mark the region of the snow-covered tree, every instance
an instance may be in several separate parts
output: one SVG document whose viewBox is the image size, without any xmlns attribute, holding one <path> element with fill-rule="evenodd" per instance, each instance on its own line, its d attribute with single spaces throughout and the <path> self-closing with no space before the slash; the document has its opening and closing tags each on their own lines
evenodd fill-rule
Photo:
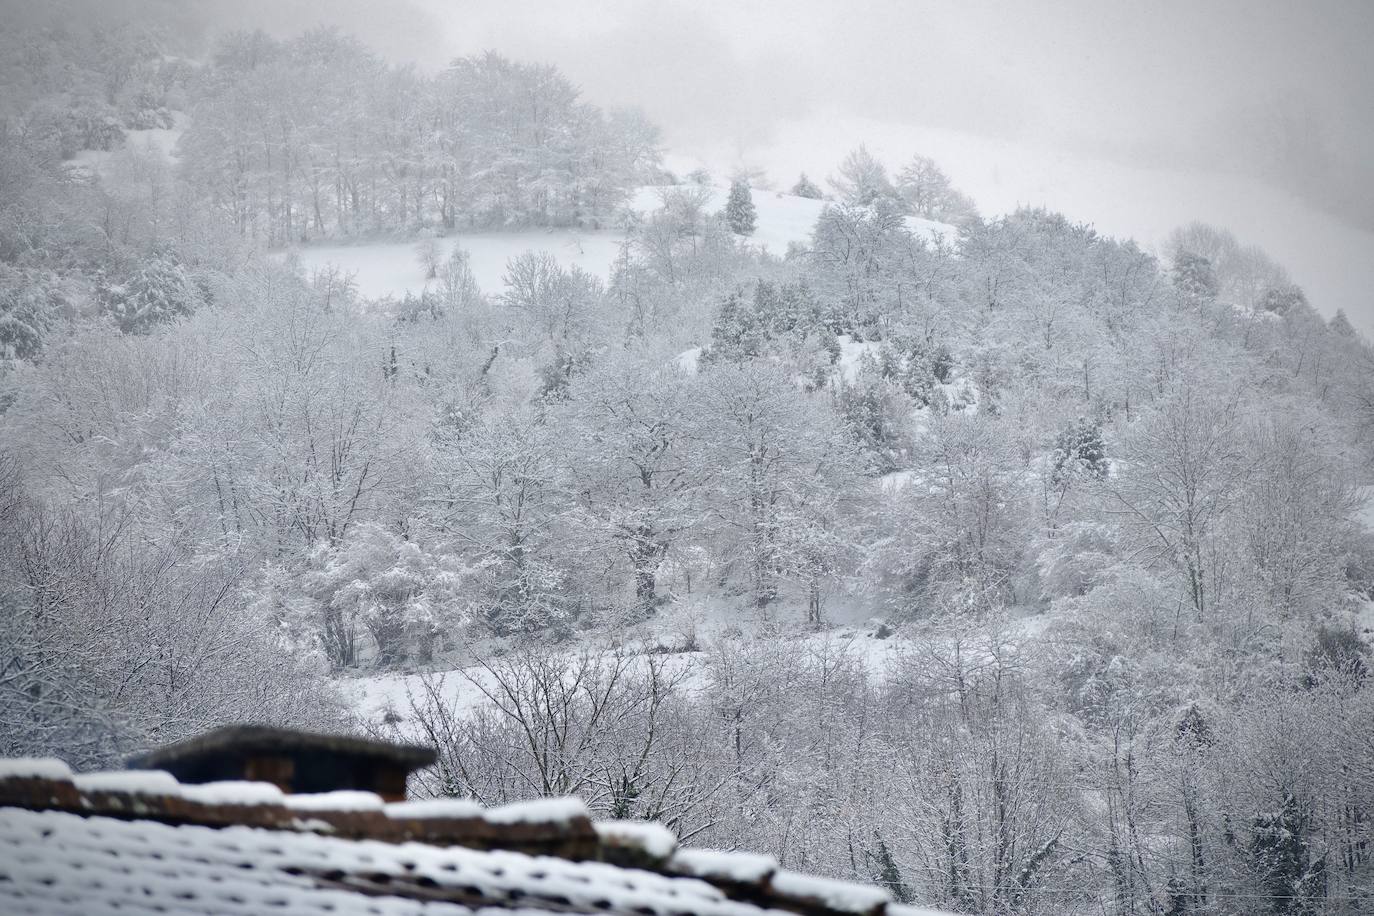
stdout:
<svg viewBox="0 0 1374 916">
<path fill-rule="evenodd" d="M 200 305 L 201 295 L 181 264 L 170 253 L 151 257 L 141 263 L 125 282 L 106 286 L 102 291 L 102 307 L 124 333 L 143 333 L 157 326 L 191 314 Z"/>
<path fill-rule="evenodd" d="M 1132 544 L 1146 558 L 1175 573 L 1186 601 L 1199 621 L 1207 618 L 1224 586 L 1224 522 L 1256 460 L 1241 444 L 1242 405 L 1236 394 L 1205 393 L 1194 383 L 1181 383 L 1136 423 L 1122 445 L 1123 474 L 1108 482 L 1111 499 Z"/>
<path fill-rule="evenodd" d="M 734 179 L 731 184 L 724 214 L 727 225 L 734 234 L 746 236 L 752 235 L 756 227 L 757 213 L 747 181 L 743 179 Z"/>
<path fill-rule="evenodd" d="M 660 601 L 657 575 L 677 543 L 702 525 L 707 513 L 706 495 L 714 474 L 702 446 L 708 432 L 698 401 L 699 380 L 671 366 L 656 365 L 642 359 L 627 359 L 591 373 L 575 382 L 556 420 L 569 480 L 580 501 L 574 522 L 587 536 L 586 547 L 613 550 L 623 555 L 633 581 L 634 609 L 639 616 L 654 613 Z"/>
<path fill-rule="evenodd" d="M 46 341 L 68 307 L 56 275 L 44 272 L 19 270 L 0 263 L 0 362 L 33 359 L 40 355 Z"/>
<path fill-rule="evenodd" d="M 932 159 L 917 155 L 897 173 L 895 187 L 913 214 L 929 219 L 957 223 L 977 215 L 977 211 L 971 200 L 954 188 L 946 175 Z"/>
<path fill-rule="evenodd" d="M 809 179 L 807 175 L 803 172 L 796 183 L 791 189 L 791 193 L 796 196 L 805 198 L 818 200 L 823 197 L 823 193 L 819 186 Z"/>
<path fill-rule="evenodd" d="M 801 391 L 785 373 L 761 360 L 715 366 L 703 377 L 702 400 L 710 429 L 708 461 L 718 469 L 715 485 L 716 509 L 726 546 L 742 561 L 751 600 L 762 609 L 777 599 L 786 521 L 818 508 L 828 488 L 853 475 L 857 462 L 829 405 Z"/>
<path fill-rule="evenodd" d="M 437 532 L 462 544 L 460 555 L 478 573 L 469 580 L 471 616 L 497 633 L 534 632 L 567 625 L 578 609 L 577 596 L 564 590 L 566 572 L 560 561 L 560 526 L 571 507 L 563 479 L 559 476 L 558 446 L 549 427 L 524 414 L 483 417 L 464 426 L 444 431 L 436 461 L 443 474 L 442 483 L 431 496 L 428 515 Z"/>
<path fill-rule="evenodd" d="M 344 542 L 336 545 L 321 544 L 313 552 L 306 570 L 299 575 L 300 597 L 283 596 L 284 613 L 296 617 L 288 624 L 322 646 L 331 663 L 338 668 L 353 667 L 361 661 L 361 636 L 365 630 L 378 667 L 391 667 L 411 658 L 423 662 L 430 660 L 437 640 L 464 625 L 462 595 L 463 572 L 449 559 L 372 521 L 354 527 Z"/>
<path fill-rule="evenodd" d="M 870 206 L 881 199 L 896 199 L 897 193 L 893 187 L 885 167 L 865 146 L 861 145 L 849 153 L 841 163 L 835 176 L 830 177 L 830 184 L 843 202 L 852 206 Z"/>
</svg>

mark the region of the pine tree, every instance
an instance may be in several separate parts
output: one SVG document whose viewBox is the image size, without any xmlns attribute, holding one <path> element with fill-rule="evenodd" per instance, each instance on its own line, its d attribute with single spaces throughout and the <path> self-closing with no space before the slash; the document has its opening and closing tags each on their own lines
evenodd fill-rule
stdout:
<svg viewBox="0 0 1374 916">
<path fill-rule="evenodd" d="M 1356 332 L 1343 310 L 1338 309 L 1335 315 L 1329 322 L 1329 328 L 1334 332 L 1343 337 L 1352 337 L 1356 336 Z"/>
<path fill-rule="evenodd" d="M 752 235 L 755 230 L 757 214 L 747 182 L 741 178 L 732 181 L 725 212 L 725 219 L 732 232 L 738 235 Z"/>
<path fill-rule="evenodd" d="M 1285 787 L 1282 792 L 1279 810 L 1259 813 L 1255 816 L 1249 849 L 1251 867 L 1258 878 L 1260 887 L 1271 900 L 1270 911 L 1276 914 L 1300 914 L 1314 912 L 1313 902 L 1325 895 L 1326 858 L 1312 841 L 1310 814 L 1292 791 Z"/>
<path fill-rule="evenodd" d="M 101 292 L 105 312 L 113 318 L 124 333 L 144 333 L 157 324 L 168 322 L 191 314 L 199 304 L 199 293 L 179 263 L 172 256 L 154 255 L 140 265 L 124 285 L 104 287 Z"/>
<path fill-rule="evenodd" d="M 759 355 L 765 341 L 766 331 L 761 325 L 752 303 L 739 291 L 733 291 L 720 302 L 712 329 L 712 341 L 707 354 L 707 360 L 744 361 Z"/>
<path fill-rule="evenodd" d="M 1056 477 L 1077 472 L 1082 472 L 1098 479 L 1105 479 L 1109 472 L 1109 464 L 1099 424 L 1087 418 L 1080 418 L 1057 435 L 1054 456 Z"/>
<path fill-rule="evenodd" d="M 823 195 L 820 187 L 810 180 L 807 175 L 803 172 L 796 183 L 791 190 L 792 195 L 810 199 L 821 199 Z"/>
<path fill-rule="evenodd" d="M 1180 250 L 1174 258 L 1173 273 L 1174 284 L 1185 297 L 1194 302 L 1209 302 L 1215 300 L 1219 292 L 1219 285 L 1214 267 L 1209 259 L 1185 250 Z"/>
<path fill-rule="evenodd" d="M 0 361 L 35 358 L 42 350 L 45 338 L 53 328 L 60 312 L 65 306 L 65 300 L 59 288 L 56 276 L 35 271 L 23 271 L 0 265 Z"/>
<path fill-rule="evenodd" d="M 1299 287 L 1293 284 L 1284 284 L 1278 286 L 1268 287 L 1260 297 L 1258 305 L 1262 310 L 1281 315 L 1285 315 L 1296 308 L 1309 306 L 1304 292 Z"/>
</svg>

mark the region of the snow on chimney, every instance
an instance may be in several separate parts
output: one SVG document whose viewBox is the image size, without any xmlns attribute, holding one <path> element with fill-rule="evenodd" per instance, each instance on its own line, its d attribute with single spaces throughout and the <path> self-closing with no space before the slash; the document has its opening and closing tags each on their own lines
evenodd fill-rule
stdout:
<svg viewBox="0 0 1374 916">
<path fill-rule="evenodd" d="M 431 747 L 391 743 L 341 735 L 330 735 L 257 725 L 226 726 L 134 757 L 127 762 L 130 769 L 153 769 L 169 771 L 180 783 L 198 784 L 228 780 L 271 782 L 286 793 L 317 793 L 341 790 L 372 791 L 387 801 L 404 801 L 408 776 L 412 771 L 434 764 L 437 755 Z"/>
</svg>

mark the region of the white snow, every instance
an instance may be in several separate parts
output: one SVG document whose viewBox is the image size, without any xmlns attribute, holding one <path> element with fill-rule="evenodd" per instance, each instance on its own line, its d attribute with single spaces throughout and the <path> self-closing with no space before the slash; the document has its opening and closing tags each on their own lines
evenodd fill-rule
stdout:
<svg viewBox="0 0 1374 916">
<path fill-rule="evenodd" d="M 565 822 L 580 818 L 589 818 L 590 814 L 584 803 L 579 799 L 571 797 L 538 799 L 510 804 L 485 810 L 485 818 L 489 823 L 505 825 L 556 822 Z"/>
<path fill-rule="evenodd" d="M 1046 205 L 1071 219 L 1091 223 L 1098 231 L 1118 237 L 1134 237 L 1148 250 L 1164 240 L 1170 231 L 1195 219 L 1241 231 L 1246 242 L 1259 245 L 1288 269 L 1318 311 L 1329 317 L 1340 307 L 1365 334 L 1374 334 L 1374 309 L 1367 291 L 1374 287 L 1374 229 L 1346 220 L 1289 191 L 1236 173 L 1180 167 L 1144 167 L 1112 156 L 1069 152 L 1059 145 L 1031 140 L 992 139 L 987 134 L 817 109 L 799 118 L 778 120 L 765 138 L 743 150 L 733 141 L 716 148 L 699 144 L 678 150 L 717 170 L 743 156 L 772 175 L 789 179 L 804 170 L 818 181 L 861 141 L 893 169 L 918 151 L 935 159 L 957 187 L 974 198 L 985 217 L 994 217 L 1022 206 Z"/>
<path fill-rule="evenodd" d="M 752 199 L 757 213 L 756 230 L 746 240 L 776 256 L 784 256 L 792 244 L 809 245 L 817 220 L 829 201 L 801 197 L 779 191 L 751 188 Z M 724 186 L 667 185 L 640 187 L 631 200 L 630 209 L 645 215 L 661 208 L 664 194 L 679 190 L 688 190 L 699 187 L 707 193 L 707 200 L 704 209 L 709 213 L 717 213 L 724 209 L 730 190 Z M 930 241 L 941 237 L 953 241 L 957 236 L 957 229 L 951 225 L 917 217 L 906 217 L 906 226 L 915 235 Z"/>
<path fill-rule="evenodd" d="M 847 384 L 852 384 L 857 380 L 864 356 L 871 353 L 875 359 L 880 348 L 880 343 L 872 341 L 856 341 L 849 335 L 839 335 L 837 339 L 840 347 L 841 352 L 836 364 L 836 370 L 840 379 Z"/>
<path fill-rule="evenodd" d="M 187 125 L 187 116 L 180 112 L 173 112 L 173 126 L 169 128 L 157 128 L 127 131 L 123 145 L 113 150 L 81 150 L 66 165 L 70 172 L 108 178 L 110 158 L 121 149 L 157 154 L 169 162 L 176 157 L 175 147 Z"/>
<path fill-rule="evenodd" d="M 916 472 L 912 470 L 897 470 L 882 475 L 879 479 L 879 491 L 888 495 L 900 492 L 909 486 L 916 476 Z"/>
<path fill-rule="evenodd" d="M 824 202 L 755 188 L 751 192 L 757 214 L 756 229 L 746 240 L 776 256 L 784 256 L 792 243 L 808 244 Z M 630 209 L 641 214 L 651 213 L 662 208 L 664 194 L 679 190 L 691 190 L 699 187 L 708 196 L 703 210 L 713 215 L 724 209 L 729 192 L 728 187 L 687 185 L 669 186 L 646 186 L 639 189 L 631 200 Z"/>
<path fill-rule="evenodd" d="M 931 242 L 943 241 L 952 244 L 957 240 L 959 232 L 958 228 L 950 224 L 915 216 L 907 216 L 904 220 L 906 227 L 913 235 Z"/>
<path fill-rule="evenodd" d="M 665 859 L 672 855 L 677 846 L 677 836 L 658 823 L 639 821 L 613 820 L 596 822 L 594 826 L 599 837 L 607 843 L 614 845 L 638 847 L 654 858 Z"/>
<path fill-rule="evenodd" d="M 565 267 L 575 265 L 607 281 L 626 235 L 618 230 L 557 229 L 461 233 L 435 241 L 445 260 L 456 246 L 468 253 L 470 266 L 479 287 L 489 294 L 502 292 L 508 261 L 527 251 L 550 253 Z M 331 266 L 352 275 L 360 295 L 373 299 L 422 293 L 428 284 L 417 250 L 420 240 L 345 244 L 304 245 L 290 250 L 308 275 Z M 791 244 L 809 244 L 818 217 L 827 202 L 756 189 L 753 196 L 758 215 L 756 232 L 745 241 L 776 256 L 784 256 Z M 643 216 L 663 208 L 663 193 L 692 186 L 643 186 L 633 194 L 626 208 Z M 913 232 L 927 238 L 955 236 L 956 230 L 949 225 L 911 217 L 906 221 Z M 709 198 L 705 208 L 711 214 L 723 209 L 729 189 L 713 186 L 704 188 Z"/>
<path fill-rule="evenodd" d="M 678 849 L 669 866 L 679 872 L 701 878 L 750 884 L 756 884 L 778 871 L 779 865 L 776 859 L 771 856 L 751 853 L 731 852 L 703 849 Z"/>
<path fill-rule="evenodd" d="M 565 268 L 575 265 L 605 280 L 609 278 L 611 266 L 619 253 L 623 235 L 612 230 L 531 230 L 527 231 L 466 233 L 436 241 L 445 260 L 456 247 L 468 253 L 470 267 L 478 285 L 485 293 L 496 294 L 505 288 L 504 279 L 509 261 L 528 250 L 550 254 Z M 359 294 L 366 298 L 403 297 L 408 292 L 419 296 L 433 281 L 427 281 L 417 250 L 418 241 L 334 245 L 304 246 L 292 250 L 307 275 L 332 266 L 353 275 Z"/>
<path fill-rule="evenodd" d="M 495 687 L 493 676 L 479 665 L 462 670 L 435 675 L 379 675 L 341 682 L 340 687 L 350 699 L 353 707 L 368 721 L 381 722 L 394 715 L 400 717 L 402 731 L 412 714 L 412 703 L 424 709 L 428 698 L 426 679 L 432 677 L 436 692 L 446 708 L 458 715 L 466 715 L 487 701 L 480 687 Z"/>
<path fill-rule="evenodd" d="M 379 795 L 371 792 L 352 790 L 338 790 L 329 792 L 286 795 L 284 799 L 286 807 L 300 811 L 381 811 L 385 804 Z"/>
<path fill-rule="evenodd" d="M 54 758 L 0 758 L 0 779 L 42 779 L 58 781 L 66 781 L 72 778 L 72 772 L 66 763 Z"/>
<path fill-rule="evenodd" d="M 207 805 L 265 805 L 282 804 L 285 796 L 279 788 L 269 783 L 242 781 L 223 781 L 196 785 L 181 785 L 180 795 L 187 800 Z"/>
<path fill-rule="evenodd" d="M 438 890 L 472 888 L 496 902 L 521 895 L 523 912 L 543 912 L 542 900 L 559 901 L 559 909 L 588 913 L 608 907 L 616 912 L 690 912 L 710 916 L 744 916 L 761 911 L 749 904 L 727 900 L 721 890 L 692 877 L 674 877 L 594 862 L 580 862 L 508 852 L 351 840 L 314 834 L 240 827 L 218 829 L 15 809 L 0 819 L 0 912 L 68 913 L 94 916 L 120 912 L 167 912 L 204 914 L 317 913 L 386 915 L 470 913 L 465 907 L 361 893 L 321 885 L 317 875 L 325 871 L 357 876 L 379 877 L 393 888 L 414 887 L 417 879 Z"/>
<path fill-rule="evenodd" d="M 832 909 L 853 913 L 867 913 L 887 903 L 891 896 L 881 888 L 828 879 L 785 870 L 776 872 L 772 877 L 770 884 L 775 891 L 791 896 L 815 900 Z"/>
<path fill-rule="evenodd" d="M 1354 624 L 1358 632 L 1374 637 L 1374 600 L 1364 600 L 1357 609 Z"/>
<path fill-rule="evenodd" d="M 1354 519 L 1370 530 L 1374 532 L 1374 486 L 1366 486 L 1358 489 L 1357 494 L 1360 504 L 1354 514 Z"/>
<path fill-rule="evenodd" d="M 445 818 L 460 819 L 482 817 L 484 810 L 481 805 L 473 801 L 464 799 L 443 798 L 389 803 L 385 808 L 385 812 L 388 817 L 399 819 L 432 819 Z"/>
<path fill-rule="evenodd" d="M 700 345 L 689 349 L 677 355 L 674 361 L 678 368 L 688 375 L 695 375 L 699 370 L 699 362 L 704 350 Z"/>
<path fill-rule="evenodd" d="M 421 740 L 423 736 L 408 734 L 409 722 L 413 715 L 413 704 L 425 709 L 430 700 L 426 681 L 430 682 L 445 710 L 460 716 L 466 715 L 490 702 L 483 691 L 495 691 L 497 684 L 494 674 L 479 664 L 456 670 L 435 674 L 398 675 L 394 674 L 364 677 L 340 682 L 340 686 L 359 715 L 367 721 L 384 724 L 392 716 L 399 717 L 398 730 L 412 740 Z M 698 658 L 690 652 L 671 656 L 636 655 L 630 659 L 630 671 L 637 673 L 645 671 L 650 660 L 654 659 L 672 664 L 671 674 L 678 674 L 695 663 Z M 634 645 L 622 639 L 622 648 L 633 652 Z"/>
<path fill-rule="evenodd" d="M 77 788 L 83 791 L 102 792 L 118 792 L 143 795 L 166 795 L 175 796 L 181 793 L 181 784 L 168 772 L 155 770 L 119 771 L 97 772 L 76 775 L 73 780 Z"/>
</svg>

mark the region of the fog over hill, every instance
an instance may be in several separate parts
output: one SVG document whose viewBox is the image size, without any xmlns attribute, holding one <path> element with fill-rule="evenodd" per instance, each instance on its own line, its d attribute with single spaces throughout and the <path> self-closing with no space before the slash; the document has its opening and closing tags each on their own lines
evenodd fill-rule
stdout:
<svg viewBox="0 0 1374 916">
<path fill-rule="evenodd" d="M 1052 2 L 1008 10 L 1002 3 L 934 4 L 866 0 L 843 8 L 825 2 L 695 3 L 607 0 L 566 8 L 527 0 L 466 3 L 459 9 L 442 0 L 408 0 L 380 9 L 364 0 L 261 2 L 121 0 L 97 4 L 102 15 L 140 16 L 173 26 L 196 49 L 225 28 L 263 28 L 281 36 L 326 23 L 355 32 L 385 56 L 435 70 L 455 56 L 488 50 L 556 64 L 601 105 L 638 105 L 663 127 L 667 149 L 724 173 L 741 166 L 763 169 L 778 183 L 801 171 L 823 174 L 854 139 L 867 142 L 896 163 L 916 148 L 936 157 L 986 213 L 1008 212 L 1019 205 L 1048 205 L 1109 232 L 1158 246 L 1172 227 L 1196 220 L 1222 225 L 1273 253 L 1308 290 L 1324 315 L 1342 309 L 1368 334 L 1374 328 L 1374 110 L 1373 15 L 1361 0 L 1330 0 L 1308 7 L 1267 0 L 1104 8 L 1087 2 Z M 34 18 L 90 7 L 70 0 L 42 5 L 9 0 Z"/>
</svg>

